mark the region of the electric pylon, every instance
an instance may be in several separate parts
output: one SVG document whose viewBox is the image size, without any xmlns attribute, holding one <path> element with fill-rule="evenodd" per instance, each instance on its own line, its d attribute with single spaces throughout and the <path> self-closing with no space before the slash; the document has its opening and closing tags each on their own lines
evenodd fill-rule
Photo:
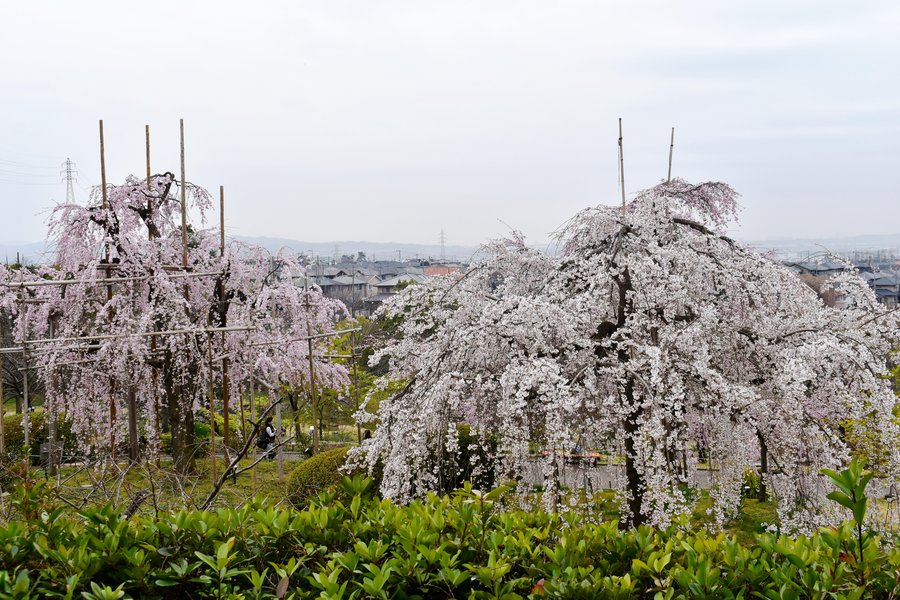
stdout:
<svg viewBox="0 0 900 600">
<path fill-rule="evenodd" d="M 61 177 L 63 177 L 67 185 L 66 192 L 66 202 L 69 204 L 74 203 L 75 199 L 74 190 L 74 182 L 77 177 L 77 172 L 75 163 L 68 158 L 62 165 L 62 169 L 60 173 Z"/>
</svg>

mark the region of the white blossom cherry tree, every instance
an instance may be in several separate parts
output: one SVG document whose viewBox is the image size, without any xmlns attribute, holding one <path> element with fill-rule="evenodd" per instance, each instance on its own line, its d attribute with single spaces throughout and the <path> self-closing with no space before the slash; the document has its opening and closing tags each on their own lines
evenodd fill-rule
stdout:
<svg viewBox="0 0 900 600">
<path fill-rule="evenodd" d="M 277 255 L 231 242 L 222 256 L 217 232 L 192 227 L 188 229 L 187 266 L 182 263 L 181 202 L 172 191 L 176 179 L 169 172 L 146 181 L 131 177 L 122 186 L 109 186 L 105 206 L 96 190 L 88 204 L 58 205 L 50 219 L 50 232 L 57 249 L 57 262 L 40 273 L 48 279 L 71 279 L 72 284 L 25 287 L 25 302 L 10 297 L 8 289 L 2 306 L 19 310 L 17 338 L 28 346 L 38 374 L 46 384 L 46 407 L 52 412 L 65 411 L 73 420 L 73 428 L 85 447 L 102 450 L 127 437 L 129 412 L 140 421 L 148 441 L 155 444 L 163 426 L 171 430 L 173 462 L 178 473 L 191 471 L 195 452 L 194 414 L 208 402 L 210 390 L 221 388 L 222 373 L 212 355 L 228 357 L 232 382 L 253 379 L 269 390 L 310 380 L 307 336 L 328 332 L 346 312 L 342 303 L 323 297 L 316 286 L 306 290 L 294 284 L 304 273 L 303 266 L 287 255 Z M 313 343 L 315 379 L 320 385 L 340 388 L 347 384 L 346 368 L 323 359 L 325 337 Z M 198 215 L 202 226 L 210 205 L 209 194 L 198 186 L 189 186 L 187 210 Z M 232 384 L 229 394 L 232 406 L 236 406 L 240 387 Z"/>
<path fill-rule="evenodd" d="M 532 489 L 527 474 L 537 461 L 544 473 L 544 500 L 549 506 L 558 503 L 559 474 L 565 467 L 565 453 L 574 447 L 597 450 L 624 461 L 620 479 L 623 523 L 665 525 L 689 507 L 685 487 L 697 485 L 697 449 L 715 461 L 711 492 L 716 516 L 721 520 L 737 512 L 743 472 L 763 455 L 772 468 L 763 473 L 764 481 L 777 496 L 783 525 L 801 529 L 831 518 L 822 503 L 827 490 L 818 469 L 839 466 L 849 455 L 840 430 L 841 420 L 869 416 L 882 440 L 896 439 L 890 417 L 895 398 L 884 376 L 889 352 L 897 342 L 897 313 L 885 312 L 859 277 L 849 274 L 838 283 L 854 304 L 843 310 L 827 308 L 810 288 L 776 262 L 743 247 L 722 234 L 737 210 L 736 193 L 724 183 L 690 184 L 677 178 L 639 194 L 625 209 L 603 206 L 582 210 L 562 229 L 563 253 L 554 258 L 528 248 L 519 236 L 489 245 L 489 257 L 460 276 L 405 289 L 383 308 L 383 316 L 397 320 L 400 336 L 374 355 L 372 361 L 389 360 L 388 378 L 407 382 L 401 393 L 381 403 L 377 414 L 359 413 L 360 421 L 380 421 L 373 438 L 353 456 L 356 463 L 370 467 L 383 464 L 382 494 L 402 500 L 445 488 L 445 468 L 457 452 L 457 423 L 468 423 L 479 435 L 492 463 L 479 466 L 493 471 L 499 480 L 517 481 L 524 499 Z"/>
</svg>

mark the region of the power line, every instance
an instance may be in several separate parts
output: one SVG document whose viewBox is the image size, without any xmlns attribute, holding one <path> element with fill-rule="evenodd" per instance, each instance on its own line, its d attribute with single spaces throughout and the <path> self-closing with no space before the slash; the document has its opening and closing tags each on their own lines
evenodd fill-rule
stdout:
<svg viewBox="0 0 900 600">
<path fill-rule="evenodd" d="M 4 165 L 17 168 L 49 170 L 56 169 L 52 166 L 38 165 L 33 165 L 11 161 L 3 159 L 0 159 L 0 165 Z"/>
<path fill-rule="evenodd" d="M 12 185 L 26 185 L 49 186 L 54 186 L 59 184 L 52 182 L 30 182 L 1 179 L 0 178 L 0 183 Z"/>
<path fill-rule="evenodd" d="M 56 175 L 46 174 L 29 173 L 17 170 L 13 170 L 0 167 L 0 175 L 33 179 L 55 179 Z"/>
</svg>

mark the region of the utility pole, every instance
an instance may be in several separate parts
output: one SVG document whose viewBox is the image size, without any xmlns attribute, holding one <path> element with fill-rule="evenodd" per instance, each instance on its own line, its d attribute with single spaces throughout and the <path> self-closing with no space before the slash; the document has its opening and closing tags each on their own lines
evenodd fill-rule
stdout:
<svg viewBox="0 0 900 600">
<path fill-rule="evenodd" d="M 74 187 L 74 182 L 77 177 L 77 172 L 75 163 L 68 158 L 62 165 L 62 169 L 60 173 L 61 177 L 64 177 L 67 186 L 66 189 L 66 200 L 67 204 L 71 204 L 75 202 Z"/>
</svg>

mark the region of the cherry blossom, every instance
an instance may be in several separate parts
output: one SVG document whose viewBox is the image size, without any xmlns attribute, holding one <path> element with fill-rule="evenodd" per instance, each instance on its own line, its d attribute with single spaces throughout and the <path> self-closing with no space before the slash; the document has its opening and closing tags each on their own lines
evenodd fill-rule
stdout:
<svg viewBox="0 0 900 600">
<path fill-rule="evenodd" d="M 54 209 L 48 226 L 58 254 L 54 265 L 40 268 L 39 278 L 74 280 L 70 285 L 27 287 L 25 303 L 7 286 L 0 293 L 0 309 L 18 311 L 16 338 L 28 348 L 29 359 L 46 385 L 46 406 L 52 413 L 68 413 L 84 449 L 96 452 L 128 439 L 128 398 L 134 397 L 142 434 L 156 447 L 161 427 L 172 432 L 175 468 L 182 472 L 191 470 L 194 453 L 193 422 L 198 409 L 208 406 L 211 389 L 218 395 L 222 380 L 221 357 L 227 357 L 231 382 L 255 381 L 258 390 L 275 392 L 283 385 L 296 385 L 310 380 L 307 336 L 327 333 L 346 312 L 342 303 L 323 297 L 318 287 L 304 288 L 305 268 L 287 253 L 273 254 L 232 241 L 221 254 L 217 231 L 202 228 L 211 203 L 209 193 L 195 185 L 186 190 L 188 213 L 200 215 L 199 227 L 188 227 L 187 267 L 182 266 L 181 204 L 174 177 L 168 172 L 145 181 L 130 176 L 122 186 L 108 186 L 105 206 L 97 189 L 87 205 L 63 204 Z M 337 388 L 348 385 L 346 369 L 323 358 L 326 339 L 318 337 L 313 345 L 316 384 Z M 239 385 L 230 385 L 230 405 L 238 406 Z M 16 281 L 14 274 L 0 273 L 6 280 Z"/>
<path fill-rule="evenodd" d="M 692 505 L 684 489 L 699 486 L 697 465 L 710 462 L 712 512 L 721 521 L 735 514 L 739 504 L 742 474 L 765 454 L 770 466 L 763 479 L 777 497 L 782 525 L 799 530 L 837 518 L 823 503 L 827 490 L 818 469 L 839 466 L 849 458 L 840 423 L 867 414 L 886 443 L 898 438 L 890 416 L 895 399 L 885 374 L 889 352 L 899 342 L 897 314 L 884 311 L 865 284 L 851 273 L 837 282 L 853 301 L 848 309 L 827 308 L 811 289 L 784 267 L 721 234 L 737 213 L 736 193 L 723 183 L 691 184 L 677 179 L 642 192 L 624 208 L 599 206 L 581 211 L 559 232 L 564 252 L 556 258 L 528 248 L 520 235 L 488 245 L 486 258 L 461 275 L 409 287 L 382 308 L 382 316 L 397 321 L 400 334 L 372 357 L 372 362 L 390 361 L 386 380 L 402 380 L 407 385 L 373 414 L 361 410 L 359 420 L 380 423 L 372 439 L 351 457 L 356 465 L 383 468 L 382 494 L 403 501 L 446 487 L 444 466 L 454 462 L 456 423 L 468 423 L 477 434 L 498 481 L 515 481 L 524 502 L 533 497 L 534 471 L 543 473 L 543 502 L 549 507 L 561 506 L 560 482 L 571 450 L 598 451 L 615 463 L 624 523 L 666 525 Z M 891 477 L 897 477 L 898 454 L 895 445 Z"/>
</svg>

